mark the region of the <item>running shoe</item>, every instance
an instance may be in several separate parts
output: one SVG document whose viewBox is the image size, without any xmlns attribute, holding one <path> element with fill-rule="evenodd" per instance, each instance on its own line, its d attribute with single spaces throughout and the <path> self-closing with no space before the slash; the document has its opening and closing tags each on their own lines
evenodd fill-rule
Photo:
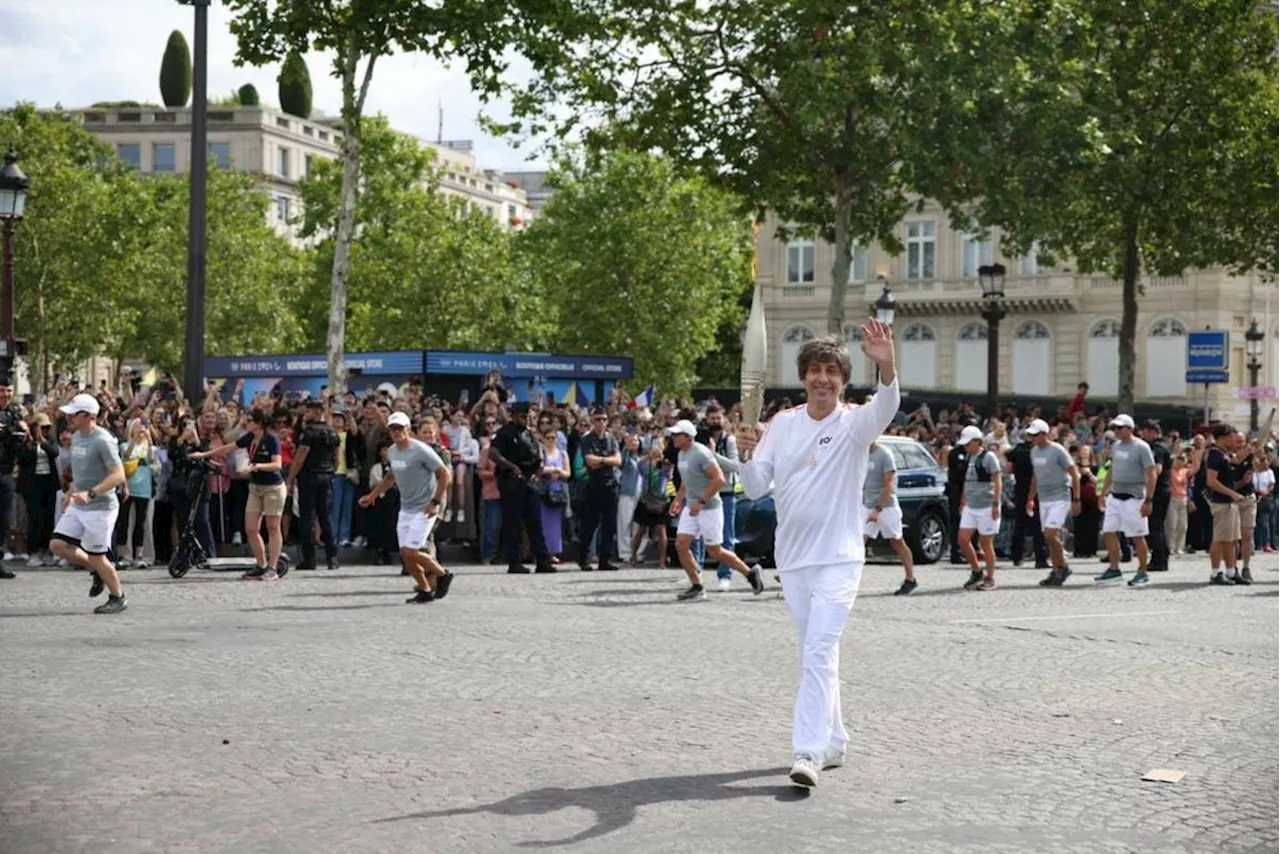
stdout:
<svg viewBox="0 0 1280 854">
<path fill-rule="evenodd" d="M 747 578 L 751 586 L 754 595 L 759 595 L 764 592 L 765 587 L 760 566 L 754 565 L 747 574 Z"/>
<path fill-rule="evenodd" d="M 1250 569 L 1246 567 L 1240 571 L 1238 575 L 1234 576 L 1230 579 L 1234 584 L 1245 586 L 1251 585 L 1253 582 Z"/>
<path fill-rule="evenodd" d="M 444 575 L 437 579 L 434 595 L 434 599 L 441 599 L 445 598 L 455 577 L 453 572 L 447 570 Z"/>
<path fill-rule="evenodd" d="M 975 591 L 982 581 L 984 577 L 982 572 L 976 571 L 971 571 L 968 579 L 963 586 L 965 590 Z"/>
<path fill-rule="evenodd" d="M 803 788 L 813 788 L 817 785 L 820 773 L 818 763 L 813 756 L 806 754 L 800 754 L 795 757 L 789 776 L 792 783 Z"/>
<path fill-rule="evenodd" d="M 705 589 L 701 584 L 690 585 L 688 589 L 678 594 L 677 599 L 681 601 L 702 600 L 706 598 Z"/>
<path fill-rule="evenodd" d="M 894 594 L 896 596 L 905 596 L 913 594 L 918 586 L 917 581 L 913 578 L 903 580 L 901 585 Z"/>
<path fill-rule="evenodd" d="M 123 612 L 127 607 L 127 603 L 124 596 L 110 596 L 107 602 L 94 609 L 94 613 L 99 614 L 111 614 Z"/>
<path fill-rule="evenodd" d="M 1117 568 L 1110 568 L 1095 576 L 1095 583 L 1105 583 L 1121 581 L 1124 579 L 1124 573 Z"/>
<path fill-rule="evenodd" d="M 95 598 L 103 592 L 105 588 L 105 584 L 101 578 L 97 573 L 91 572 L 91 586 L 89 592 L 89 598 Z"/>
<path fill-rule="evenodd" d="M 1128 582 L 1128 586 L 1133 587 L 1138 587 L 1147 586 L 1150 582 L 1150 578 L 1147 572 L 1143 571 L 1136 572 Z"/>
<path fill-rule="evenodd" d="M 405 603 L 414 604 L 430 603 L 436 598 L 432 592 L 428 590 L 417 590 L 415 595 L 407 599 Z"/>
</svg>

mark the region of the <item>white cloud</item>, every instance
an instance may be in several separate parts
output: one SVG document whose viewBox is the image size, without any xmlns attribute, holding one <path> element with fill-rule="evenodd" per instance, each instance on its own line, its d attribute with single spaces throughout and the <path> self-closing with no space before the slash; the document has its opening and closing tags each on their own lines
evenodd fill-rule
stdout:
<svg viewBox="0 0 1280 854">
<path fill-rule="evenodd" d="M 193 47 L 193 9 L 171 0 L 21 0 L 0 3 L 4 10 L 4 26 L 0 32 L 0 106 L 28 100 L 42 106 L 83 107 L 97 101 L 122 100 L 160 102 L 158 76 L 163 51 L 170 32 L 179 28 Z M 463 68 L 450 69 L 423 54 L 410 54 L 379 58 L 367 102 L 367 113 L 385 113 L 395 128 L 431 140 L 436 140 L 442 103 L 444 140 L 472 139 L 479 166 L 510 171 L 545 167 L 542 157 L 526 163 L 534 149 L 527 144 L 516 150 L 506 141 L 487 136 L 476 123 L 483 105 L 470 88 Z M 265 103 L 277 104 L 277 67 L 234 67 L 235 40 L 229 31 L 230 11 L 215 1 L 209 10 L 209 96 L 224 95 L 246 83 L 254 83 Z M 332 55 L 313 53 L 306 56 L 313 84 L 313 108 L 330 115 L 338 112 L 342 103 L 339 82 L 332 77 Z"/>
</svg>

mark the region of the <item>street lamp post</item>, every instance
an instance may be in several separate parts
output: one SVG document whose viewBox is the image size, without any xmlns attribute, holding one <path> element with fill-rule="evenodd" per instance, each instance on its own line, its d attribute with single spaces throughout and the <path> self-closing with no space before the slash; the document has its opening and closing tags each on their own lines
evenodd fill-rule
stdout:
<svg viewBox="0 0 1280 854">
<path fill-rule="evenodd" d="M 978 272 L 982 288 L 983 306 L 981 316 L 987 321 L 988 352 L 987 377 L 987 409 L 989 418 L 994 420 L 998 417 L 999 349 L 999 324 L 1006 314 L 1004 302 L 1004 280 L 1006 269 L 1002 264 L 980 266 Z"/>
<path fill-rule="evenodd" d="M 896 301 L 893 295 L 889 284 L 885 276 L 877 276 L 882 285 L 882 290 L 874 304 L 878 320 L 892 328 L 896 313 Z M 880 385 L 880 371 L 878 363 L 876 369 L 876 386 Z"/>
<path fill-rule="evenodd" d="M 15 356 L 26 353 L 25 342 L 17 342 L 14 332 L 15 302 L 14 293 L 14 266 L 13 237 L 15 224 L 23 218 L 29 179 L 17 164 L 18 158 L 14 146 L 10 143 L 5 159 L 5 166 L 0 172 L 0 220 L 3 224 L 2 228 L 3 242 L 2 304 L 0 308 L 0 370 L 0 383 L 11 384 Z"/>
<path fill-rule="evenodd" d="M 191 120 L 191 151 L 189 175 L 189 223 L 187 281 L 187 307 L 184 342 L 184 392 L 191 399 L 198 399 L 203 389 L 203 364 L 205 317 L 207 137 L 207 80 L 208 8 L 211 0 L 178 0 L 179 4 L 194 6 L 194 45 Z"/>
<path fill-rule="evenodd" d="M 1248 358 L 1247 365 L 1250 377 L 1250 430 L 1256 434 L 1259 428 L 1259 411 L 1258 390 L 1259 372 L 1262 366 L 1261 359 L 1262 343 L 1266 335 L 1260 330 L 1256 319 L 1252 319 L 1249 327 L 1244 335 L 1246 342 Z"/>
</svg>

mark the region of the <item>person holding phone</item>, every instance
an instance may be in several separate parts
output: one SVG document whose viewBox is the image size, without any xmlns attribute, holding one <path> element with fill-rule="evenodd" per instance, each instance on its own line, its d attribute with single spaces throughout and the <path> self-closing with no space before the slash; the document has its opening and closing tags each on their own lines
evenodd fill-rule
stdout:
<svg viewBox="0 0 1280 854">
<path fill-rule="evenodd" d="M 51 565 L 57 561 L 48 550 L 55 523 L 56 499 L 58 488 L 58 469 L 56 461 L 60 453 L 60 448 L 54 437 L 51 420 L 45 413 L 38 413 L 29 427 L 29 437 L 18 459 L 17 491 L 24 498 L 28 511 L 27 543 L 29 554 L 28 567 Z"/>
</svg>

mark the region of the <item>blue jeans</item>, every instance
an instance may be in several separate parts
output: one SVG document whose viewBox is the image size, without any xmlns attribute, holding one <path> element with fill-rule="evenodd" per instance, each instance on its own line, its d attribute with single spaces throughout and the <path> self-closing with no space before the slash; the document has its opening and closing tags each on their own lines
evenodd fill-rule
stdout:
<svg viewBox="0 0 1280 854">
<path fill-rule="evenodd" d="M 481 555 L 483 559 L 493 560 L 497 558 L 497 550 L 502 521 L 501 504 L 501 498 L 483 500 L 483 527 L 481 547 Z"/>
<path fill-rule="evenodd" d="M 722 547 L 731 552 L 736 544 L 736 493 L 721 493 L 720 497 L 722 504 L 724 517 Z M 732 578 L 733 570 L 723 561 L 718 564 L 717 571 L 718 579 Z"/>
<path fill-rule="evenodd" d="M 331 494 L 331 520 L 332 532 L 337 544 L 348 542 L 351 537 L 351 525 L 355 491 L 355 486 L 346 475 L 333 474 L 331 481 L 332 485 Z"/>
<path fill-rule="evenodd" d="M 1274 543 L 1276 535 L 1273 525 L 1273 509 L 1275 501 L 1274 497 L 1268 497 L 1259 502 L 1257 510 L 1257 518 L 1253 536 L 1255 551 Z"/>
</svg>

